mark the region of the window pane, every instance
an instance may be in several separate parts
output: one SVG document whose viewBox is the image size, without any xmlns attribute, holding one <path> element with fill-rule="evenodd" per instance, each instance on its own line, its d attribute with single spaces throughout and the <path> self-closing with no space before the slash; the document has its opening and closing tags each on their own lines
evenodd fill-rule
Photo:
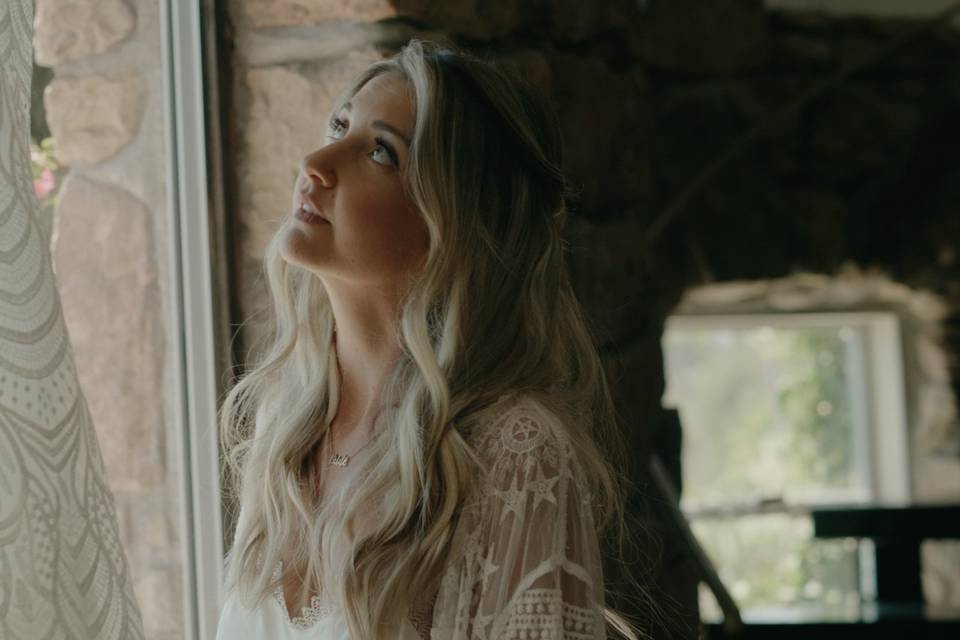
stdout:
<svg viewBox="0 0 960 640">
<path fill-rule="evenodd" d="M 122 11 L 108 39 L 93 43 L 83 38 L 95 24 L 76 23 L 64 12 L 38 10 L 35 18 L 32 138 L 33 180 L 43 232 L 49 237 L 53 266 L 80 385 L 92 419 L 116 511 L 121 541 L 129 564 L 130 576 L 148 640 L 170 640 L 189 637 L 183 585 L 189 570 L 184 552 L 184 461 L 179 432 L 182 409 L 172 371 L 181 364 L 171 310 L 178 304 L 170 277 L 171 243 L 176 242 L 175 230 L 170 229 L 166 193 L 167 152 L 160 64 L 161 23 L 155 19 L 159 4 L 147 12 L 147 3 L 140 3 L 140 15 Z M 127 72 L 119 76 L 94 70 L 119 66 Z M 77 64 L 85 73 L 60 73 Z"/>
<path fill-rule="evenodd" d="M 716 504 L 771 495 L 817 502 L 829 502 L 867 499 L 870 486 L 865 450 L 862 380 L 857 376 L 863 351 L 859 331 L 846 327 L 821 327 L 790 329 L 761 326 L 742 328 L 669 328 L 663 340 L 669 394 L 680 412 L 684 431 L 684 506 Z"/>
<path fill-rule="evenodd" d="M 812 538 L 812 520 L 806 515 L 766 514 L 726 519 L 695 519 L 691 524 L 695 534 L 717 567 L 719 575 L 742 610 L 745 618 L 783 617 L 779 609 L 810 610 L 812 618 L 833 619 L 847 619 L 856 616 L 859 604 L 857 545 L 854 539 L 834 540 L 817 540 Z M 713 599 L 701 596 L 701 613 L 704 620 L 717 620 L 722 617 Z"/>
</svg>

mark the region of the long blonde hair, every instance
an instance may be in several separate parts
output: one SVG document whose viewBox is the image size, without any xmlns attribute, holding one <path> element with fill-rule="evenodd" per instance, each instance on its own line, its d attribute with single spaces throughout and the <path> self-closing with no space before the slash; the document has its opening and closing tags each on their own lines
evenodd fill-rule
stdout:
<svg viewBox="0 0 960 640">
<path fill-rule="evenodd" d="M 380 640 L 411 611 L 411 595 L 427 592 L 435 583 L 462 504 L 477 482 L 463 430 L 478 413 L 506 393 L 533 393 L 563 420 L 589 478 L 597 524 L 604 530 L 617 523 L 622 544 L 626 479 L 618 470 L 624 449 L 602 364 L 586 319 L 569 281 L 565 264 L 566 182 L 562 173 L 562 144 L 559 122 L 548 101 L 509 69 L 443 44 L 412 40 L 393 57 L 370 65 L 339 97 L 344 102 L 379 73 L 399 73 L 409 81 L 416 117 L 404 185 L 428 227 L 430 246 L 424 269 L 404 300 L 396 325 L 401 356 L 385 382 L 382 403 L 385 426 L 374 439 L 370 465 L 339 509 L 316 510 L 313 491 L 321 470 L 310 464 L 336 410 L 339 380 L 333 347 L 334 317 L 323 285 L 313 273 L 285 261 L 278 251 L 288 220 L 269 243 L 263 263 L 274 304 L 275 329 L 260 361 L 228 393 L 220 409 L 220 435 L 226 463 L 241 509 L 233 544 L 226 559 L 226 586 L 253 608 L 278 586 L 271 573 L 282 560 L 284 581 L 295 572 L 308 592 L 315 584 L 327 587 L 341 607 L 352 637 Z M 339 542 L 334 532 L 353 531 L 366 505 L 381 497 L 384 512 L 371 532 Z M 607 622 L 625 634 L 636 633 L 623 617 L 606 608 Z"/>
</svg>

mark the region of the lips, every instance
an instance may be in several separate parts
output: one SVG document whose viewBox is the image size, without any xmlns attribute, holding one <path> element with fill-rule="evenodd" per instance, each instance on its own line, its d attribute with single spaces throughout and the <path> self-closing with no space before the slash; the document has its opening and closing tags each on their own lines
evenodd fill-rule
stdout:
<svg viewBox="0 0 960 640">
<path fill-rule="evenodd" d="M 302 206 L 294 212 L 294 217 L 309 224 L 322 225 L 329 225 L 329 222 L 324 218 L 311 213 Z"/>
<path fill-rule="evenodd" d="M 320 212 L 316 206 L 312 202 L 307 199 L 302 199 L 298 208 L 294 213 L 300 212 L 304 212 L 310 216 L 315 216 L 320 218 L 326 222 L 329 222 L 328 218 Z"/>
</svg>

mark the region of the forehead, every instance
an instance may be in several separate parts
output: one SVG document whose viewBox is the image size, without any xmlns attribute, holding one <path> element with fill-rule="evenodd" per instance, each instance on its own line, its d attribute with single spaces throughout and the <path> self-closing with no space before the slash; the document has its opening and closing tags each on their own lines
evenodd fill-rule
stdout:
<svg viewBox="0 0 960 640">
<path fill-rule="evenodd" d="M 392 116 L 392 123 L 409 130 L 412 126 L 414 119 L 414 107 L 406 78 L 397 73 L 387 72 L 376 76 L 363 85 L 360 90 L 348 100 L 350 112 L 368 112 L 372 116 Z"/>
</svg>

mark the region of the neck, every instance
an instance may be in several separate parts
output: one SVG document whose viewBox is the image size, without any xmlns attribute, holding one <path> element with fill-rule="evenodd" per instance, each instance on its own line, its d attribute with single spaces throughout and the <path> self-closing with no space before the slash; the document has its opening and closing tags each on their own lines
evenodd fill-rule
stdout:
<svg viewBox="0 0 960 640">
<path fill-rule="evenodd" d="M 348 292 L 341 289 L 327 287 L 333 312 L 336 331 L 334 340 L 340 374 L 340 393 L 336 420 L 352 423 L 365 422 L 377 413 L 383 382 L 401 352 L 395 332 L 395 318 L 398 310 L 399 300 L 382 292 L 377 295 L 369 287 L 360 292 Z"/>
</svg>

